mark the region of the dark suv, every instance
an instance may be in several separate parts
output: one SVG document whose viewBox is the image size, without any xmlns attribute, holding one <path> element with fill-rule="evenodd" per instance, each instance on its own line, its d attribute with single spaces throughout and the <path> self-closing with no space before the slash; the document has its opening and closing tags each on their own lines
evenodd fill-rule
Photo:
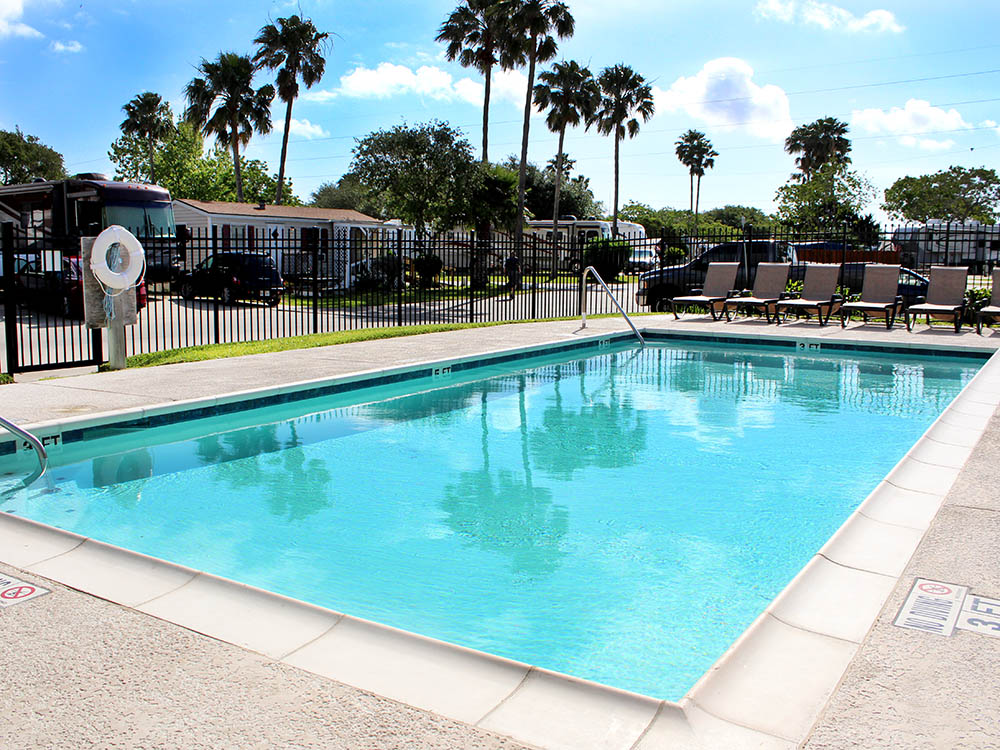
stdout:
<svg viewBox="0 0 1000 750">
<path fill-rule="evenodd" d="M 736 285 L 737 290 L 749 286 L 745 271 L 749 270 L 751 283 L 757 266 L 761 262 L 784 262 L 789 260 L 789 252 L 785 243 L 766 240 L 754 240 L 745 243 L 740 241 L 726 242 L 714 246 L 686 263 L 653 270 L 640 275 L 636 301 L 639 306 L 647 306 L 654 311 L 665 311 L 669 309 L 669 299 L 689 293 L 692 288 L 699 288 L 703 285 L 709 262 L 740 262 Z M 801 278 L 802 267 L 792 269 L 790 279 Z"/>
<path fill-rule="evenodd" d="M 189 300 L 199 296 L 218 297 L 225 305 L 241 300 L 261 300 L 271 306 L 276 306 L 281 300 L 283 292 L 283 280 L 273 259 L 268 254 L 254 253 L 223 252 L 210 255 L 193 269 L 181 272 L 173 282 L 172 287 L 182 298 Z"/>
</svg>

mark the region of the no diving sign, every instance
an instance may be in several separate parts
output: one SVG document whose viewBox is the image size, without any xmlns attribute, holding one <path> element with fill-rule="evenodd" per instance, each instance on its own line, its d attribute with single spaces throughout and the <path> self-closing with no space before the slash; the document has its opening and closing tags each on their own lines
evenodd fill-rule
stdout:
<svg viewBox="0 0 1000 750">
<path fill-rule="evenodd" d="M 42 595 L 49 591 L 33 584 L 13 578 L 4 574 L 0 573 L 0 607 L 5 607 L 14 605 Z"/>
</svg>

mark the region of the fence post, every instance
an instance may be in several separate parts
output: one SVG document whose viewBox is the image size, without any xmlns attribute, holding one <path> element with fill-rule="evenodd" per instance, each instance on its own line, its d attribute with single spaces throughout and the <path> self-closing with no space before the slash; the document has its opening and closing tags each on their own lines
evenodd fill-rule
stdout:
<svg viewBox="0 0 1000 750">
<path fill-rule="evenodd" d="M 474 307 L 475 303 L 474 290 L 474 276 L 476 272 L 476 267 L 480 250 L 478 246 L 478 239 L 476 231 L 474 229 L 469 236 L 469 277 L 468 292 L 469 296 L 468 313 L 468 322 L 474 322 L 475 318 L 475 312 Z"/>
<path fill-rule="evenodd" d="M 847 263 L 847 226 L 846 221 L 842 227 L 842 263 Z"/>
<path fill-rule="evenodd" d="M 6 372 L 13 374 L 19 371 L 18 352 L 18 324 L 14 286 L 14 270 L 15 258 L 13 245 L 14 235 L 12 222 L 3 222 L 0 232 L 0 243 L 2 243 L 2 252 L 4 287 L 4 301 L 6 356 Z"/>
<path fill-rule="evenodd" d="M 213 343 L 220 344 L 220 322 L 219 293 L 218 289 L 213 297 Z M 218 227 L 213 223 L 211 230 L 211 246 L 212 254 L 217 253 L 218 239 Z"/>
<path fill-rule="evenodd" d="M 946 229 L 945 234 L 945 250 L 944 265 L 950 265 L 950 230 L 951 220 L 948 220 L 945 225 Z"/>
<path fill-rule="evenodd" d="M 532 275 L 531 294 L 531 319 L 537 319 L 537 248 L 538 234 L 532 234 L 532 239 L 531 243 L 532 251 L 532 258 L 530 266 Z"/>
<path fill-rule="evenodd" d="M 319 295 L 319 255 L 320 229 L 309 229 L 309 234 L 311 250 L 312 286 L 312 333 L 315 334 L 319 332 L 319 307 L 318 303 Z M 305 242 L 305 233 L 303 230 L 302 235 L 302 242 Z"/>
<path fill-rule="evenodd" d="M 396 278 L 396 325 L 401 327 L 403 325 L 402 314 L 402 295 L 405 282 L 403 270 L 403 261 L 402 257 L 403 247 L 403 236 L 402 229 L 397 229 L 396 246 L 397 271 Z"/>
</svg>

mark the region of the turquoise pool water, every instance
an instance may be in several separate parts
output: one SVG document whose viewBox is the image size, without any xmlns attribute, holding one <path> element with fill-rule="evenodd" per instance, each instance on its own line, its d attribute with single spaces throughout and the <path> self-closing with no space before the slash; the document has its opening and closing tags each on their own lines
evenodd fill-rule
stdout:
<svg viewBox="0 0 1000 750">
<path fill-rule="evenodd" d="M 745 352 L 712 345 L 656 346 L 641 350 L 620 347 L 520 361 L 514 371 L 492 368 L 161 427 L 67 445 L 54 457 L 55 467 L 32 488 L 5 496 L 2 509 L 108 542 L 393 626 L 660 698 L 678 700 L 778 593 L 897 461 L 979 368 L 980 360 L 866 355 L 804 356 L 766 348 Z"/>
</svg>

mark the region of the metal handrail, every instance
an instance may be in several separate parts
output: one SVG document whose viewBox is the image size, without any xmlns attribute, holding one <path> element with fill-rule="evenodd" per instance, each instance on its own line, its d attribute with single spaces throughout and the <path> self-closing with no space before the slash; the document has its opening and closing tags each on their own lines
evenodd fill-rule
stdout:
<svg viewBox="0 0 1000 750">
<path fill-rule="evenodd" d="M 28 442 L 35 451 L 37 456 L 39 465 L 37 469 L 23 481 L 24 486 L 28 486 L 43 475 L 47 467 L 48 459 L 47 453 L 41 441 L 35 436 L 26 430 L 7 420 L 0 416 L 0 426 L 5 428 L 16 436 Z"/>
<path fill-rule="evenodd" d="M 586 328 L 587 307 L 586 278 L 588 273 L 592 273 L 594 277 L 600 284 L 603 288 L 631 328 L 633 332 L 639 340 L 641 347 L 645 347 L 645 341 L 643 337 L 639 332 L 629 316 L 622 307 L 614 293 L 609 288 L 597 271 L 593 266 L 588 266 L 582 271 L 580 284 L 581 314 L 582 328 Z"/>
</svg>

